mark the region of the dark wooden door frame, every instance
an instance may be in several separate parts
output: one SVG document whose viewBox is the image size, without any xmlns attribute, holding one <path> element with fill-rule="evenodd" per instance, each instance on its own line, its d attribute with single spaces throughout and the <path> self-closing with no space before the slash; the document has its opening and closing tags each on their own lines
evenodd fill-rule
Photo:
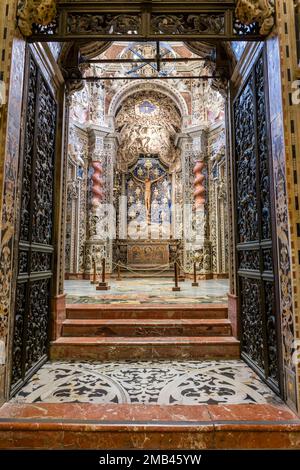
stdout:
<svg viewBox="0 0 300 470">
<path fill-rule="evenodd" d="M 272 152 L 269 111 L 268 74 L 266 55 L 266 47 L 262 45 L 252 64 L 251 68 L 243 78 L 243 83 L 235 89 L 232 87 L 230 111 L 231 115 L 231 130 L 233 169 L 234 193 L 233 197 L 234 211 L 235 250 L 236 254 L 235 261 L 235 267 L 237 283 L 238 321 L 238 334 L 241 341 L 242 352 L 241 356 L 269 387 L 282 397 L 284 396 L 283 365 L 281 333 L 281 323 L 278 266 L 277 237 L 276 228 L 275 205 L 275 194 L 274 189 Z M 251 76 L 255 74 L 255 68 L 261 56 L 263 60 L 265 83 L 264 91 L 268 147 L 268 153 L 269 157 L 267 161 L 269 178 L 270 198 L 270 212 L 272 252 L 273 271 L 273 275 L 268 278 L 267 274 L 263 274 L 264 269 L 262 252 L 264 248 L 270 248 L 269 245 L 262 242 L 252 242 L 248 243 L 248 249 L 259 249 L 260 268 L 261 275 L 256 277 L 254 272 L 241 272 L 239 264 L 239 258 L 238 225 L 237 163 L 237 158 L 235 146 L 235 118 L 234 105 L 246 86 Z M 248 275 L 260 281 L 260 294 L 263 300 L 265 300 L 262 291 L 263 283 L 268 280 L 274 282 L 274 292 L 276 323 L 276 331 L 278 367 L 278 383 L 268 379 L 268 374 L 266 370 L 268 366 L 268 351 L 264 348 L 264 354 L 265 374 L 263 374 L 261 369 L 247 355 L 243 353 L 243 333 L 241 323 L 242 310 L 241 299 L 241 277 Z M 261 210 L 260 183 L 258 177 L 256 180 L 256 198 L 258 205 L 259 240 L 261 240 L 261 232 L 262 228 L 261 219 Z M 259 152 L 257 145 L 257 104 L 254 99 L 254 122 L 256 123 L 255 132 L 255 151 L 257 156 Z M 265 304 L 262 309 L 264 337 L 264 345 L 267 345 L 266 328 Z M 259 160 L 256 158 L 256 176 L 259 175 Z M 255 81 L 252 84 L 252 91 L 256 98 Z"/>
<path fill-rule="evenodd" d="M 34 373 L 48 358 L 49 343 L 51 322 L 51 295 L 53 288 L 53 274 L 54 242 L 53 238 L 54 232 L 54 209 L 55 193 L 54 189 L 56 128 L 58 104 L 45 76 L 31 50 L 31 46 L 27 45 L 25 55 L 23 101 L 21 139 L 18 178 L 17 219 L 14 253 L 15 264 L 14 269 L 14 287 L 15 297 L 12 301 L 14 315 L 10 345 L 11 355 L 8 380 L 9 384 L 10 395 L 15 394 Z M 52 154 L 52 194 L 51 205 L 52 217 L 51 234 L 49 234 L 50 243 L 32 242 L 34 227 L 33 223 L 34 211 L 34 193 L 36 196 L 35 174 L 37 167 L 37 142 L 31 154 L 31 170 L 30 181 L 31 195 L 29 204 L 30 210 L 28 216 L 28 237 L 26 241 L 21 240 L 21 223 L 22 199 L 24 180 L 24 172 L 26 144 L 26 135 L 27 121 L 29 117 L 28 103 L 31 60 L 36 68 L 36 87 L 35 94 L 34 127 L 33 135 L 35 140 L 39 137 L 38 124 L 39 118 L 44 118 L 40 114 L 40 106 L 39 99 L 42 82 L 55 106 L 55 114 L 53 118 L 54 146 Z M 26 358 L 26 346 L 30 333 L 36 333 L 28 331 L 28 323 L 30 314 L 32 287 L 34 283 L 43 280 L 48 284 L 45 301 L 47 305 L 47 326 L 44 332 L 47 338 L 43 353 L 27 371 L 25 366 Z M 24 304 L 28 310 L 18 313 L 23 315 L 22 330 L 19 345 L 16 341 L 17 317 L 17 298 L 19 285 L 25 285 L 26 296 Z M 13 369 L 16 365 L 14 362 L 16 350 L 21 347 L 21 351 L 17 353 L 21 362 L 19 370 L 19 376 L 13 378 Z M 38 264 L 43 265 L 43 255 L 46 270 L 37 271 Z M 21 258 L 24 254 L 24 273 L 21 268 L 22 262 Z M 33 254 L 36 258 L 33 267 Z"/>
</svg>

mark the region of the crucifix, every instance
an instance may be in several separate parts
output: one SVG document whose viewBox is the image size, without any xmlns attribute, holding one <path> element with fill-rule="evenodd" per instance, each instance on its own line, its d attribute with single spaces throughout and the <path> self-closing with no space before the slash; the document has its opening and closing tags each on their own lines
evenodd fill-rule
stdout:
<svg viewBox="0 0 300 470">
<path fill-rule="evenodd" d="M 145 188 L 144 189 L 144 199 L 146 211 L 146 219 L 148 224 L 150 224 L 151 206 L 151 190 L 152 184 L 162 179 L 165 175 L 161 175 L 161 176 L 153 180 L 151 180 L 149 174 L 149 170 L 148 173 L 147 177 L 143 180 L 138 178 L 134 175 L 132 175 L 134 179 L 135 179 L 141 183 L 143 183 Z"/>
</svg>

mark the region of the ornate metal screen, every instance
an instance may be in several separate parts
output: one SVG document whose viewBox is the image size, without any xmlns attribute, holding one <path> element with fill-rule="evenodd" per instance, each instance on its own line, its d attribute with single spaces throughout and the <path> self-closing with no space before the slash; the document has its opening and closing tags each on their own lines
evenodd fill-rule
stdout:
<svg viewBox="0 0 300 470">
<path fill-rule="evenodd" d="M 28 59 L 29 67 L 26 104 L 23 154 L 21 160 L 20 175 L 22 181 L 18 256 L 18 273 L 16 289 L 12 369 L 12 393 L 21 386 L 24 381 L 47 356 L 49 316 L 50 312 L 50 289 L 52 273 L 52 262 L 53 248 L 52 244 L 54 165 L 56 114 L 56 104 L 48 85 L 31 54 Z"/>
<path fill-rule="evenodd" d="M 234 136 L 236 171 L 237 242 L 238 288 L 241 328 L 242 355 L 268 383 L 273 389 L 280 390 L 279 359 L 279 327 L 280 323 L 277 298 L 277 285 L 275 265 L 276 252 L 272 239 L 273 208 L 272 204 L 271 163 L 271 152 L 268 131 L 268 108 L 265 86 L 265 66 L 264 53 L 262 53 L 254 66 L 248 79 L 236 98 L 233 106 L 234 118 Z"/>
</svg>

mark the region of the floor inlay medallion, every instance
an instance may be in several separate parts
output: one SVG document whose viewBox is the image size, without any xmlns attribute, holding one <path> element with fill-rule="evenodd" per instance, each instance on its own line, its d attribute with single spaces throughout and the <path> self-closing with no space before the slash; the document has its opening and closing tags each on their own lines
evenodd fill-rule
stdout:
<svg viewBox="0 0 300 470">
<path fill-rule="evenodd" d="M 225 361 L 143 361 L 139 362 L 127 361 L 97 363 L 93 362 L 48 362 L 40 369 L 12 401 L 19 403 L 33 403 L 37 402 L 54 403 L 91 403 L 106 404 L 111 403 L 175 405 L 218 404 L 248 404 L 281 403 L 280 399 L 273 393 L 243 361 L 237 360 Z"/>
</svg>

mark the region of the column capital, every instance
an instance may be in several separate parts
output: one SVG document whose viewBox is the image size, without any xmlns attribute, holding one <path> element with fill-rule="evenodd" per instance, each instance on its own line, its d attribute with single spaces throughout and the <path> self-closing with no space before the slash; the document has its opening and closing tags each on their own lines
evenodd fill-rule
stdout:
<svg viewBox="0 0 300 470">
<path fill-rule="evenodd" d="M 186 133 L 177 133 L 175 136 L 175 146 L 176 146 L 182 150 L 186 145 L 192 145 L 192 138 Z"/>
<path fill-rule="evenodd" d="M 117 147 L 119 145 L 120 141 L 120 136 L 118 132 L 112 132 L 108 134 L 107 134 L 104 141 L 114 143 L 115 146 Z"/>
</svg>

